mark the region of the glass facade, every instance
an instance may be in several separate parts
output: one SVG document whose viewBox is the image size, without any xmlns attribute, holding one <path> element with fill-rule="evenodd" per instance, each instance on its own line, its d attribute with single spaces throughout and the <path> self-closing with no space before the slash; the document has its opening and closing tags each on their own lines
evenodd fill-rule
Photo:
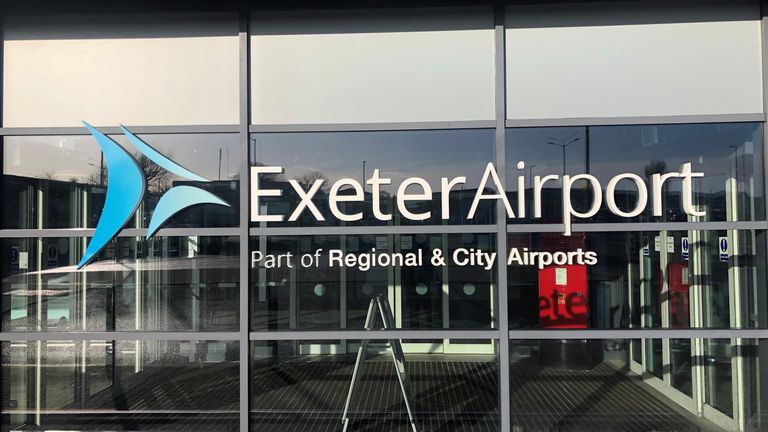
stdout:
<svg viewBox="0 0 768 432">
<path fill-rule="evenodd" d="M 66 16 L 0 8 L 3 30 L 3 100 L 0 161 L 0 431 L 190 430 L 195 431 L 504 431 L 750 432 L 768 430 L 768 330 L 765 118 L 761 13 L 759 1 L 663 4 L 642 0 L 620 8 L 612 2 L 456 6 L 396 7 L 398 1 L 379 9 L 257 7 L 217 12 L 187 9 L 172 14 L 140 2 L 118 10 L 68 10 Z M 113 210 L 132 201 L 122 174 L 135 167 L 143 191 L 125 221 L 88 262 L 81 262 L 89 246 L 99 242 Z M 104 140 L 115 144 L 126 165 L 118 165 Z M 82 120 L 95 125 L 105 139 L 80 126 Z"/>
</svg>

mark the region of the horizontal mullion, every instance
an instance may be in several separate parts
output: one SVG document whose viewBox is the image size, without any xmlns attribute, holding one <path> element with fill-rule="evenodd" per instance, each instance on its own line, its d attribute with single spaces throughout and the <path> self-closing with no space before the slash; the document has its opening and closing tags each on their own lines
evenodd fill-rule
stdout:
<svg viewBox="0 0 768 432">
<path fill-rule="evenodd" d="M 415 330 L 399 329 L 401 330 L 338 330 L 316 331 L 312 330 L 304 331 L 299 330 L 291 331 L 273 331 L 251 332 L 248 337 L 250 341 L 269 340 L 348 340 L 371 339 L 498 339 L 501 334 L 500 330 Z"/>
<path fill-rule="evenodd" d="M 239 340 L 240 336 L 240 332 L 169 332 L 147 331 L 87 332 L 70 331 L 66 332 L 4 332 L 0 333 L 0 341 L 20 341 L 35 340 L 50 341 L 73 340 L 114 340 L 118 341 L 129 340 L 156 340 L 160 341 L 171 340 Z"/>
<path fill-rule="evenodd" d="M 659 222 L 595 223 L 572 223 L 572 232 L 613 232 L 636 231 L 658 231 L 662 230 L 673 231 L 698 230 L 755 230 L 768 229 L 768 221 L 720 221 L 716 222 Z M 564 232 L 564 224 L 515 224 L 517 225 L 507 225 L 507 233 L 552 232 Z"/>
<path fill-rule="evenodd" d="M 131 132 L 139 134 L 167 134 L 200 133 L 237 133 L 239 125 L 184 125 L 162 126 L 135 126 L 125 125 Z M 5 128 L 0 128 L 0 135 L 7 136 L 29 136 L 52 135 L 90 135 L 85 127 L 7 127 Z M 107 134 L 123 134 L 119 126 L 111 125 L 109 126 L 94 126 L 101 132 Z"/>
<path fill-rule="evenodd" d="M 89 237 L 93 236 L 95 229 L 89 228 L 73 228 L 69 229 L 16 229 L 0 230 L 0 238 L 42 238 L 65 237 Z M 240 229 L 236 227 L 213 227 L 209 228 L 168 228 L 160 229 L 153 237 L 173 237 L 196 236 L 228 236 L 240 234 Z M 117 236 L 120 237 L 144 237 L 147 233 L 147 229 L 143 228 L 128 228 L 121 231 Z"/>
<path fill-rule="evenodd" d="M 537 340 L 542 339 L 652 339 L 683 339 L 698 338 L 711 339 L 728 338 L 759 339 L 768 338 L 768 329 L 711 329 L 697 328 L 693 329 L 665 328 L 640 328 L 636 329 L 525 329 L 509 330 L 509 339 Z"/>
<path fill-rule="evenodd" d="M 324 124 L 274 124 L 250 125 L 249 131 L 254 133 L 263 132 L 331 132 L 358 131 L 385 131 L 408 130 L 439 129 L 470 129 L 495 128 L 495 121 L 491 120 L 474 120 L 472 121 L 446 121 L 424 122 L 405 122 L 383 123 L 346 123 Z"/>
<path fill-rule="evenodd" d="M 469 233 L 497 233 L 497 227 L 494 223 L 489 225 L 436 225 L 414 226 L 350 226 L 328 227 L 282 227 L 250 228 L 249 232 L 251 236 L 255 236 L 262 235 L 266 236 L 275 235 L 336 235 L 395 234 Z"/>
<path fill-rule="evenodd" d="M 506 127 L 548 127 L 571 126 L 608 126 L 658 124 L 708 123 L 745 122 L 763 122 L 766 118 L 765 113 L 741 113 L 737 114 L 717 114 L 695 115 L 649 116 L 609 117 L 584 117 L 562 118 L 528 119 L 507 119 L 505 123 Z"/>
</svg>

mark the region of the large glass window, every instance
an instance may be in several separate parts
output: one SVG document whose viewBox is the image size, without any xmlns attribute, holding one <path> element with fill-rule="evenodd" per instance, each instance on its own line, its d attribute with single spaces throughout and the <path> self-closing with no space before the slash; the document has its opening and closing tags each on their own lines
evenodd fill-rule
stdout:
<svg viewBox="0 0 768 432">
<path fill-rule="evenodd" d="M 356 367 L 355 358 L 361 341 L 349 340 L 338 346 L 338 341 L 260 341 L 251 343 L 250 413 L 251 431 L 271 429 L 278 430 L 320 429 L 339 430 L 347 422 L 347 430 L 474 430 L 499 431 L 498 404 L 498 367 L 496 354 L 452 354 L 393 355 L 389 341 L 370 341 L 362 367 Z"/>
<path fill-rule="evenodd" d="M 494 48 L 493 15 L 491 9 L 391 9 L 383 8 L 375 11 L 336 10 L 332 11 L 262 12 L 252 14 L 251 33 L 251 84 L 253 88 L 251 102 L 252 124 L 301 124 L 492 120 L 494 115 Z"/>
<path fill-rule="evenodd" d="M 95 261 L 78 271 L 76 267 L 84 251 L 86 238 L 39 238 L 3 239 L 0 243 L 2 250 L 2 331 L 24 331 L 62 332 L 81 331 L 133 331 L 236 331 L 239 327 L 239 243 L 237 237 L 189 237 L 159 237 L 148 240 L 132 237 L 120 237 L 108 244 Z"/>
<path fill-rule="evenodd" d="M 512 328 L 699 328 L 750 328 L 766 326 L 766 297 L 759 292 L 765 284 L 765 234 L 761 231 L 692 231 L 589 233 L 573 233 L 569 238 L 559 233 L 508 234 L 511 261 L 507 269 L 508 277 L 509 321 Z M 588 263 L 585 257 L 579 263 L 578 250 L 595 254 L 595 263 Z M 569 262 L 568 254 L 574 255 Z"/>
<path fill-rule="evenodd" d="M 238 431 L 239 348 L 237 341 L 101 341 L 93 340 L 83 341 L 63 340 L 59 341 L 15 341 L 2 343 L 2 373 L 3 377 L 2 416 L 3 426 L 12 430 L 73 430 L 92 431 L 115 430 L 154 430 L 172 428 L 194 431 Z"/>
<path fill-rule="evenodd" d="M 493 130 L 472 130 L 450 130 L 309 133 L 265 133 L 251 135 L 251 164 L 256 168 L 263 166 L 283 167 L 283 173 L 264 173 L 258 175 L 259 189 L 275 189 L 280 191 L 280 197 L 259 196 L 259 215 L 283 215 L 283 222 L 269 222 L 269 225 L 308 226 L 337 225 L 490 224 L 495 220 L 494 200 L 481 200 L 471 218 L 467 218 L 487 164 L 494 161 Z M 298 193 L 306 193 L 321 180 L 311 199 L 317 208 L 317 215 L 305 208 L 294 219 L 293 214 L 301 201 Z M 361 214 L 352 221 L 342 222 L 328 201 L 337 195 L 348 201 L 340 200 L 335 211 L 350 215 Z M 464 177 L 463 182 L 458 181 L 446 187 L 443 179 L 450 183 L 455 177 Z M 420 182 L 406 183 L 406 179 L 421 178 Z M 335 189 L 334 185 L 343 178 L 348 180 Z M 292 180 L 296 182 L 295 187 L 288 183 Z"/>
<path fill-rule="evenodd" d="M 115 16 L 93 15 L 38 16 L 21 18 L 4 18 L 3 65 L 3 127 L 79 127 L 83 120 L 98 126 L 135 125 L 209 125 L 236 124 L 238 120 L 238 23 L 236 14 L 183 14 L 153 15 L 144 13 Z"/>
<path fill-rule="evenodd" d="M 156 14 L 148 1 L 120 6 L 141 13 L 105 16 L 108 5 L 83 14 L 64 4 L 49 17 L 15 16 L 16 7 L 2 7 L 3 119 L 0 194 L 0 430 L 358 431 L 665 432 L 747 432 L 767 430 L 768 343 L 760 338 L 768 327 L 765 152 L 758 1 L 734 0 L 727 5 L 657 4 L 641 0 L 616 6 L 591 2 L 454 7 L 301 10 L 291 6 L 217 14 Z M 121 182 L 82 120 L 106 132 L 139 165 L 145 193 L 121 231 L 81 269 L 78 265 L 104 212 L 106 193 Z M 150 240 L 144 231 L 186 185 L 204 189 L 229 205 L 195 204 L 171 215 Z M 120 123 L 180 168 L 151 162 L 148 150 L 120 133 Z"/>
<path fill-rule="evenodd" d="M 572 223 L 610 222 L 752 221 L 765 219 L 765 206 L 762 125 L 755 123 L 704 124 L 530 128 L 506 129 L 507 192 L 514 209 L 521 189 L 525 190 L 526 216 L 507 219 L 509 223 L 563 223 L 563 175 L 590 174 L 600 182 L 599 192 L 585 179 L 576 179 L 570 189 L 570 201 L 574 213 L 589 214 L 585 217 L 572 216 Z M 683 164 L 690 164 L 690 172 L 702 174 L 691 179 L 691 188 L 686 188 L 683 177 L 664 177 L 670 173 L 682 173 Z M 619 178 L 610 191 L 609 186 L 613 178 L 626 173 L 636 176 Z M 591 211 L 597 195 L 601 198 L 599 211 Z M 690 216 L 691 210 L 706 213 L 702 216 Z M 539 218 L 534 211 L 538 205 L 542 210 Z M 687 214 L 685 200 L 691 204 Z M 544 182 L 537 188 L 537 178 Z M 645 191 L 646 199 L 641 198 L 641 191 Z M 617 209 L 611 211 L 611 200 Z M 517 166 L 521 160 L 525 166 Z"/>
<path fill-rule="evenodd" d="M 107 165 L 94 138 L 90 136 L 10 136 L 4 138 L 2 190 L 4 199 L 9 204 L 2 207 L 2 228 L 72 228 L 95 227 L 104 205 L 108 183 Z M 138 164 L 146 180 L 146 191 L 135 218 L 128 222 L 127 227 L 147 227 L 158 201 L 163 194 L 174 186 L 191 184 L 217 195 L 232 207 L 200 205 L 181 210 L 163 226 L 171 227 L 218 227 L 238 225 L 239 205 L 239 142 L 237 134 L 139 134 L 139 138 L 159 152 L 175 162 L 209 181 L 199 182 L 180 177 L 157 165 L 139 151 L 122 135 L 109 136 L 129 152 Z"/>
<path fill-rule="evenodd" d="M 748 1 L 712 2 L 691 7 L 682 2 L 633 1 L 629 2 L 560 2 L 556 4 L 514 4 L 506 9 L 506 77 L 507 117 L 511 119 L 560 119 L 570 118 L 753 113 L 763 112 L 761 66 L 760 8 L 757 3 Z"/>
<path fill-rule="evenodd" d="M 719 430 L 763 430 L 766 425 L 753 387 L 759 380 L 758 367 L 766 364 L 758 355 L 758 351 L 765 348 L 766 342 L 748 339 L 738 340 L 738 350 L 733 347 L 733 340 L 699 339 L 653 339 L 639 340 L 605 339 L 544 339 L 540 340 L 510 340 L 510 401 L 512 430 L 614 430 L 663 431 L 682 430 L 700 432 Z M 644 351 L 652 354 L 657 351 L 664 353 L 663 367 L 658 370 L 652 355 L 638 362 L 634 356 Z M 699 415 L 701 408 L 693 400 L 694 391 L 706 394 L 703 419 Z M 739 429 L 732 420 L 724 420 L 724 415 L 731 417 L 738 410 L 747 428 Z M 751 383 L 745 386 L 737 385 L 736 378 Z"/>
<path fill-rule="evenodd" d="M 453 234 L 349 235 L 331 236 L 284 236 L 252 238 L 251 299 L 251 330 L 326 329 L 363 329 L 369 308 L 379 296 L 390 305 L 394 325 L 398 328 L 425 329 L 495 328 L 496 306 L 495 265 L 491 263 L 468 262 L 475 250 L 481 249 L 487 253 L 495 252 L 495 236 L 490 234 Z M 434 250 L 445 258 L 445 265 L 432 264 Z M 460 261 L 453 261 L 454 254 Z"/>
</svg>

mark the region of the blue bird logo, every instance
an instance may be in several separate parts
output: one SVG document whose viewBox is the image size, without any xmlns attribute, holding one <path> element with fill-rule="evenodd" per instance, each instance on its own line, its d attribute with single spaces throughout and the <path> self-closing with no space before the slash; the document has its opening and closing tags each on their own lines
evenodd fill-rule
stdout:
<svg viewBox="0 0 768 432">
<path fill-rule="evenodd" d="M 96 140 L 104 156 L 107 167 L 107 189 L 105 203 L 93 236 L 76 268 L 80 269 L 93 259 L 119 232 L 136 212 L 146 190 L 146 179 L 136 160 L 121 146 L 89 124 L 83 122 L 88 131 Z M 150 220 L 146 238 L 151 239 L 166 221 L 183 209 L 200 204 L 212 204 L 230 207 L 230 205 L 215 195 L 198 187 L 183 185 L 174 187 L 162 195 Z M 210 181 L 174 162 L 153 148 L 121 125 L 122 132 L 135 147 L 150 160 L 167 171 L 180 177 L 200 182 Z"/>
</svg>

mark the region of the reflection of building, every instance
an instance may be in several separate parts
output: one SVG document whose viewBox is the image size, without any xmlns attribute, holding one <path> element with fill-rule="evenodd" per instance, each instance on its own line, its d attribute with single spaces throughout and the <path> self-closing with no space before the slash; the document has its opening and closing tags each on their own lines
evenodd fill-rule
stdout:
<svg viewBox="0 0 768 432">
<path fill-rule="evenodd" d="M 414 221 L 402 216 L 398 210 L 397 195 L 385 190 L 380 191 L 378 199 L 380 211 L 384 214 L 392 216 L 389 221 L 378 220 L 372 210 L 374 205 L 372 192 L 364 190 L 361 201 L 339 202 L 339 210 L 346 214 L 362 214 L 361 220 L 347 224 L 360 226 L 383 225 L 401 225 L 418 224 L 423 225 L 466 224 L 470 225 L 487 224 L 493 221 L 495 216 L 493 212 L 494 206 L 490 200 L 481 201 L 473 218 L 468 220 L 467 216 L 477 191 L 476 187 L 450 191 L 448 195 L 450 203 L 448 220 L 442 220 L 440 184 L 432 185 L 433 191 L 431 199 L 406 202 L 406 208 L 413 213 L 430 213 L 430 217 L 422 221 Z M 285 180 L 277 178 L 262 181 L 261 189 L 279 190 L 281 195 L 277 197 L 260 198 L 261 214 L 274 215 L 284 215 L 284 222 L 275 224 L 279 226 L 339 226 L 341 222 L 335 219 L 329 207 L 329 196 L 327 184 L 314 195 L 312 200 L 324 220 L 319 220 L 306 208 L 295 221 L 289 221 L 288 215 L 292 214 L 301 200 L 295 189 Z M 351 187 L 340 191 L 341 196 L 355 194 Z"/>
<path fill-rule="evenodd" d="M 14 220 L 12 226 L 32 229 L 41 226 L 45 228 L 65 228 L 83 224 L 88 227 L 95 227 L 104 204 L 106 187 L 94 184 L 6 175 L 4 186 L 5 195 L 11 204 L 4 207 L 5 220 Z M 203 210 L 199 207 L 192 207 L 174 219 L 176 226 L 182 226 L 186 224 L 199 225 L 201 220 L 205 226 L 214 227 L 232 225 L 234 218 L 233 212 L 224 212 L 218 209 L 207 209 Z M 141 219 L 140 226 L 146 226 L 149 222 L 153 209 L 163 192 L 152 189 L 151 184 L 140 205 Z M 226 198 L 231 202 L 236 202 L 237 183 L 230 181 L 214 181 L 203 186 L 208 190 Z M 190 183 L 186 181 L 171 181 L 171 185 L 180 185 Z M 35 220 L 36 210 L 43 221 Z"/>
<path fill-rule="evenodd" d="M 409 430 L 400 378 L 407 377 L 418 431 L 768 431 L 768 297 L 766 293 L 765 63 L 765 1 L 740 1 L 522 2 L 310 2 L 62 2 L 33 0 L 0 4 L 3 39 L 0 247 L 0 430 L 339 430 L 361 340 L 371 340 L 352 402 L 347 430 Z M 136 155 L 117 125 L 124 124 L 154 149 L 211 182 L 185 181 L 136 156 L 148 184 L 146 195 L 121 233 L 84 270 L 75 269 L 102 215 L 110 171 L 96 141 L 80 126 L 84 119 Z M 681 179 L 670 178 L 639 215 L 623 218 L 609 211 L 607 198 L 593 217 L 573 217 L 573 236 L 562 236 L 562 184 L 551 179 L 541 191 L 541 218 L 534 218 L 535 176 L 591 174 L 601 182 L 605 199 L 611 177 L 630 172 L 646 183 L 687 163 L 705 176 L 692 182 L 693 205 L 704 217 L 685 214 Z M 288 216 L 302 201 L 289 179 L 308 187 L 316 179 L 327 178 L 313 199 L 325 220 L 318 223 L 307 208 L 296 221 L 251 223 L 252 185 L 249 167 L 281 166 L 285 173 L 262 176 L 261 188 L 282 190 L 281 197 L 260 197 L 264 213 Z M 199 205 L 177 213 L 148 241 L 146 227 L 165 190 L 191 184 L 219 196 L 232 207 Z M 487 163 L 493 163 L 515 211 L 524 202 L 527 216 L 507 219 L 498 203 L 482 201 L 473 220 L 466 219 Z M 325 254 L 332 249 L 348 254 L 418 253 L 424 260 L 416 265 L 330 266 Z M 340 204 L 344 213 L 362 212 L 362 221 L 339 223 L 328 204 L 331 184 L 342 177 L 361 181 L 362 199 Z M 412 213 L 432 212 L 425 221 L 409 221 L 398 207 L 398 186 L 411 177 L 424 178 L 432 192 L 405 205 Z M 368 307 L 380 295 L 391 308 L 394 330 L 363 329 Z M 617 208 L 628 213 L 638 201 L 637 189 L 624 179 L 611 195 Z M 506 263 L 513 248 L 547 257 L 546 265 Z M 252 265 L 250 253 L 292 255 L 291 265 Z M 577 184 L 570 193 L 574 211 L 586 211 L 594 192 Z M 456 263 L 454 252 L 496 254 L 492 263 Z M 377 198 L 364 180 L 376 171 L 392 181 Z M 597 263 L 568 262 L 579 248 L 597 254 Z M 376 197 L 392 221 L 377 221 L 372 212 Z M 388 340 L 400 340 L 406 361 L 393 354 Z M 444 196 L 442 179 L 461 179 Z M 661 199 L 662 215 L 650 212 L 654 199 Z"/>
</svg>

